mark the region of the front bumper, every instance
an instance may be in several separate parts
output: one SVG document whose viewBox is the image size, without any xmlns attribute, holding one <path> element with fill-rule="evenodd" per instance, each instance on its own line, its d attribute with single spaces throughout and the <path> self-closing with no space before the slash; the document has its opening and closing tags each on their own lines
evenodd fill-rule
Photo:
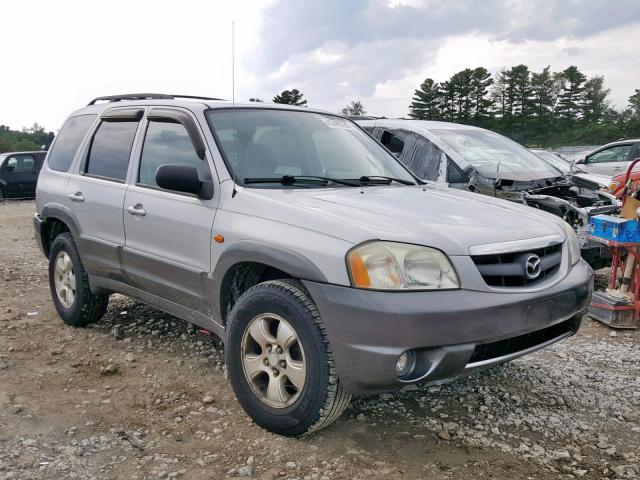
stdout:
<svg viewBox="0 0 640 480">
<path fill-rule="evenodd" d="M 378 292 L 306 281 L 305 285 L 318 307 L 333 354 L 338 375 L 346 390 L 355 394 L 381 392 L 400 388 L 406 384 L 442 379 L 503 362 L 549 345 L 576 332 L 580 325 L 581 318 L 588 306 L 593 288 L 593 272 L 582 259 L 561 282 L 546 290 L 526 293 L 509 293 L 462 290 L 424 292 Z M 398 356 L 406 350 L 414 350 L 417 361 L 415 373 L 404 379 L 397 378 L 395 367 Z"/>
</svg>

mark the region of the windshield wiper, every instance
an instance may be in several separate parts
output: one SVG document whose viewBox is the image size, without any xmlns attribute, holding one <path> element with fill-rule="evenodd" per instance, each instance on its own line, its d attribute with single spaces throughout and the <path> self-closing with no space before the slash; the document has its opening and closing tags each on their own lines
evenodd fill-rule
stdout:
<svg viewBox="0 0 640 480">
<path fill-rule="evenodd" d="M 394 177 L 384 176 L 374 175 L 376 176 L 363 176 L 359 178 L 360 184 L 371 184 L 380 183 L 381 181 L 385 184 L 390 184 L 394 182 L 400 183 L 406 185 L 415 185 L 416 183 L 411 181 Z"/>
<path fill-rule="evenodd" d="M 285 175 L 281 177 L 267 178 L 244 178 L 244 184 L 275 183 L 279 183 L 286 186 L 298 185 L 302 185 L 306 184 L 311 185 L 323 185 L 325 186 L 330 182 L 343 185 L 352 186 L 359 186 L 359 183 L 352 181 L 320 176 L 296 175 L 297 176 L 289 175 Z"/>
</svg>

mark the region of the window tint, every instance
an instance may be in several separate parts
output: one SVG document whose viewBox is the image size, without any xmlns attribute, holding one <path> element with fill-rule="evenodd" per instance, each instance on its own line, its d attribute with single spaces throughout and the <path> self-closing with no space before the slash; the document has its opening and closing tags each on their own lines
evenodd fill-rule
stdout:
<svg viewBox="0 0 640 480">
<path fill-rule="evenodd" d="M 88 174 L 119 180 L 125 180 L 132 146 L 135 135 L 138 125 L 138 121 L 103 121 L 98 128 L 93 138 L 89 154 L 85 171 Z"/>
<path fill-rule="evenodd" d="M 436 181 L 439 173 L 440 163 L 445 157 L 441 149 L 437 147 L 434 143 L 422 137 L 415 137 L 415 148 L 413 154 L 407 158 L 401 158 L 401 160 L 418 178 L 429 180 Z"/>
<path fill-rule="evenodd" d="M 634 145 L 630 144 L 631 145 L 619 145 L 607 148 L 588 157 L 586 163 L 591 164 L 596 163 L 622 162 L 626 161 Z"/>
<path fill-rule="evenodd" d="M 58 171 L 67 171 L 69 168 L 81 142 L 90 127 L 93 123 L 97 115 L 79 115 L 68 119 L 58 134 L 54 143 L 48 159 L 48 165 L 50 169 Z"/>
<path fill-rule="evenodd" d="M 381 143 L 397 156 L 400 156 L 404 148 L 405 143 L 403 138 L 401 134 L 397 133 L 393 133 L 390 131 L 384 131 L 380 139 Z"/>
<path fill-rule="evenodd" d="M 35 160 L 33 156 L 27 155 L 18 156 L 10 157 L 7 162 L 7 166 L 13 166 L 13 172 L 33 172 L 35 164 Z"/>
<path fill-rule="evenodd" d="M 156 186 L 156 172 L 159 167 L 167 164 L 176 165 L 181 164 L 195 166 L 202 179 L 203 175 L 204 162 L 199 158 L 184 126 L 178 123 L 151 121 L 148 126 L 143 147 L 139 170 L 138 182 L 145 185 Z"/>
</svg>

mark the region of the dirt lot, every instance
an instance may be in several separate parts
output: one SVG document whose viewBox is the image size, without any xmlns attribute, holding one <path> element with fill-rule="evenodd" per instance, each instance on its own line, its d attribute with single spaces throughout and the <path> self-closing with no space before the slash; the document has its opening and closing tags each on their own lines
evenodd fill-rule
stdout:
<svg viewBox="0 0 640 480">
<path fill-rule="evenodd" d="M 495 369 L 443 385 L 424 386 L 395 394 L 357 398 L 334 426 L 304 439 L 282 439 L 253 425 L 236 402 L 225 377 L 221 345 L 214 337 L 204 335 L 173 317 L 118 296 L 113 297 L 105 320 L 90 328 L 74 329 L 64 325 L 53 310 L 46 279 L 47 262 L 34 244 L 31 221 L 33 201 L 0 203 L 0 479 L 63 478 L 181 478 L 208 479 L 234 477 L 319 479 L 516 478 L 529 479 L 584 478 L 639 478 L 640 452 L 640 334 L 619 332 L 613 338 L 605 327 L 586 320 L 579 335 L 546 350 Z"/>
</svg>

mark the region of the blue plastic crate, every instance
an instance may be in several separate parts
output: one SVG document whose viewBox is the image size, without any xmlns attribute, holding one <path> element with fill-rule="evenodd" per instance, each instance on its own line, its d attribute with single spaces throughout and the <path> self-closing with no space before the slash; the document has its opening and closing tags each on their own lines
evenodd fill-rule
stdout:
<svg viewBox="0 0 640 480">
<path fill-rule="evenodd" d="M 597 215 L 590 218 L 589 231 L 591 235 L 600 239 L 624 243 L 640 243 L 640 222 L 635 220 L 631 220 L 615 216 L 607 215 Z"/>
</svg>

